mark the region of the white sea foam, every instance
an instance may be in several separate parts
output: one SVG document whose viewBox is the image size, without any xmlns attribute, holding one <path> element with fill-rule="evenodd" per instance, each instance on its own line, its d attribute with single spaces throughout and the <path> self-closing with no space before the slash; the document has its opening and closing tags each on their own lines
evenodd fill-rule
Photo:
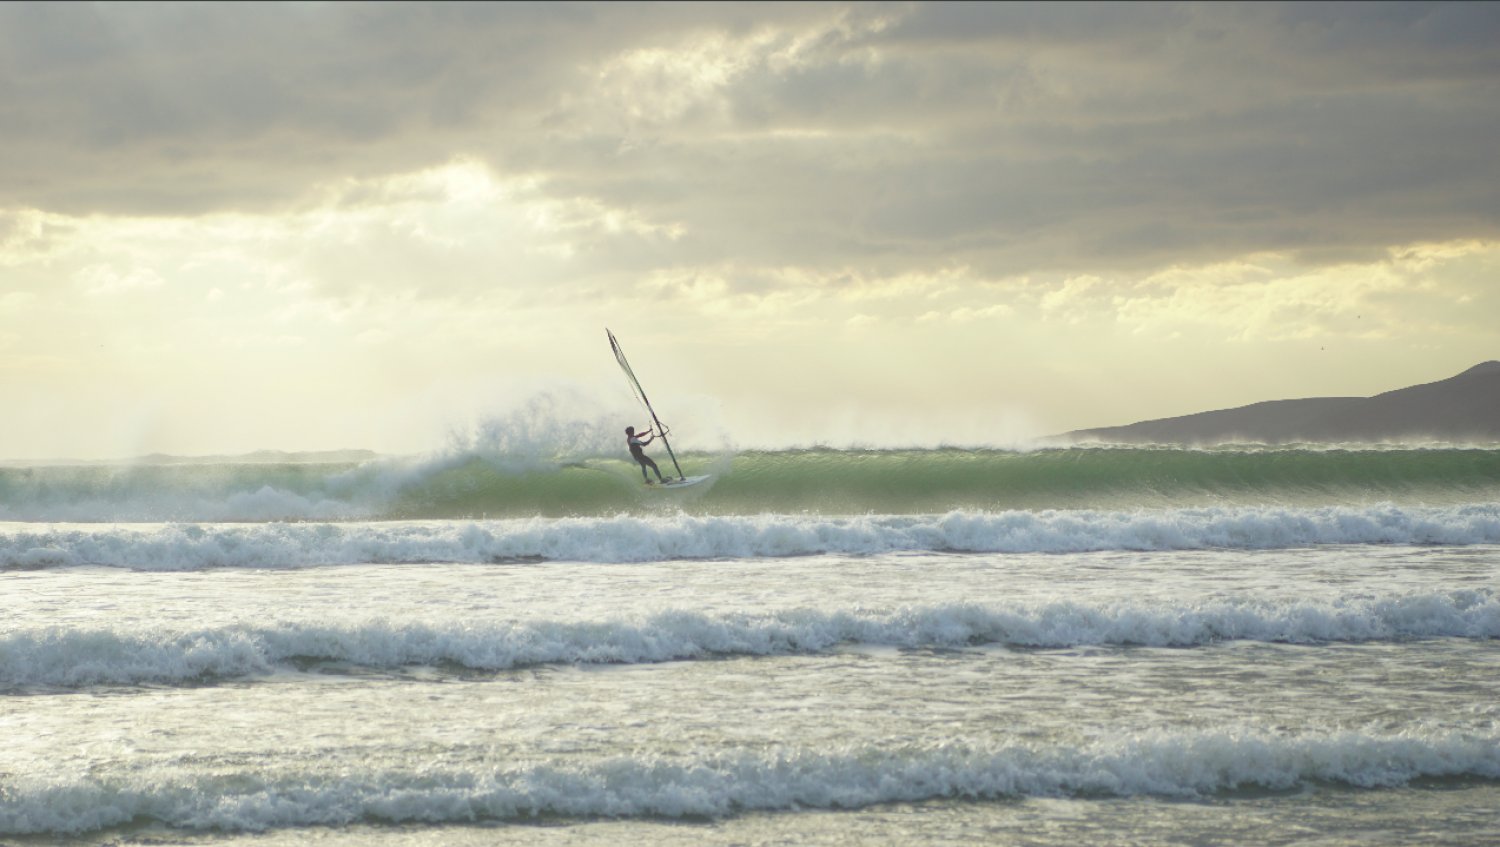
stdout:
<svg viewBox="0 0 1500 847">
<path fill-rule="evenodd" d="M 472 767 L 433 768 L 414 771 L 340 768 L 325 773 L 304 762 L 292 772 L 235 771 L 196 775 L 134 770 L 127 775 L 63 774 L 10 778 L 0 799 L 0 834 L 50 834 L 89 832 L 144 819 L 179 828 L 254 831 L 290 826 L 383 822 L 500 821 L 541 817 L 722 817 L 752 810 L 843 808 L 954 797 L 982 799 L 1034 796 L 1137 796 L 1195 797 L 1244 788 L 1287 790 L 1315 781 L 1362 787 L 1400 786 L 1420 777 L 1500 778 L 1500 735 L 1419 729 L 1395 734 L 1367 731 L 1291 736 L 1244 729 L 1225 731 L 1163 731 L 1072 746 L 1047 746 L 991 740 L 920 745 L 849 746 L 826 750 L 790 749 L 732 751 L 681 757 L 646 755 L 535 764 L 476 761 Z"/>
<path fill-rule="evenodd" d="M 1442 507 L 1204 508 L 1200 509 L 965 512 L 921 516 L 620 516 L 609 518 L 539 518 L 483 521 L 319 523 L 14 526 L 0 530 L 0 569 L 80 565 L 99 565 L 151 570 L 190 570 L 220 567 L 290 568 L 355 563 L 539 561 L 637 562 L 698 558 L 744 558 L 828 554 L 862 555 L 904 551 L 943 551 L 1000 553 L 1064 553 L 1112 550 L 1269 549 L 1332 544 L 1417 544 L 1464 545 L 1500 543 L 1500 503 Z"/>
<path fill-rule="evenodd" d="M 1341 598 L 1325 602 L 1281 600 L 1216 600 L 1189 604 L 1052 602 L 992 606 L 961 604 L 909 607 L 884 612 L 795 610 L 755 615 L 668 611 L 649 616 L 589 622 L 541 620 L 436 626 L 424 623 L 376 620 L 331 624 L 290 623 L 191 630 L 116 631 L 55 628 L 15 631 L 0 637 L 0 687 L 78 687 L 99 684 L 154 684 L 267 674 L 293 660 L 348 663 L 373 668 L 451 664 L 485 671 L 551 663 L 646 663 L 735 655 L 813 654 L 852 644 L 917 648 L 957 648 L 981 645 L 1046 648 L 1097 645 L 1202 646 L 1229 640 L 1300 643 L 1390 641 L 1440 637 L 1500 638 L 1500 599 L 1488 590 L 1462 591 Z"/>
</svg>

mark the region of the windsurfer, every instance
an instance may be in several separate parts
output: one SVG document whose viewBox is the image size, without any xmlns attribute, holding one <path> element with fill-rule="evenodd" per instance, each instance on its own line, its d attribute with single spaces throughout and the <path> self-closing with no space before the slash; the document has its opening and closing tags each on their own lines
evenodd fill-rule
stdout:
<svg viewBox="0 0 1500 847">
<path fill-rule="evenodd" d="M 658 481 L 665 483 L 665 481 L 656 463 L 643 452 L 644 445 L 649 443 L 656 437 L 649 427 L 645 430 L 644 438 L 636 434 L 634 427 L 626 426 L 625 432 L 629 449 L 632 456 L 641 466 L 643 479 L 648 485 L 653 484 L 646 472 L 648 467 L 657 474 Z"/>
</svg>

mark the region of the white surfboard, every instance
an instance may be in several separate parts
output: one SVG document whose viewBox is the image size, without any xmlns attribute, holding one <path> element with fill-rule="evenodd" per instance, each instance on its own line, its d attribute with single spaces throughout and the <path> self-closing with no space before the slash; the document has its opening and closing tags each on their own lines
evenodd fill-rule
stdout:
<svg viewBox="0 0 1500 847">
<path fill-rule="evenodd" d="M 712 478 L 711 474 L 688 476 L 679 480 L 670 479 L 664 482 L 655 484 L 647 487 L 658 489 L 670 489 L 690 487 L 696 485 Z"/>
</svg>

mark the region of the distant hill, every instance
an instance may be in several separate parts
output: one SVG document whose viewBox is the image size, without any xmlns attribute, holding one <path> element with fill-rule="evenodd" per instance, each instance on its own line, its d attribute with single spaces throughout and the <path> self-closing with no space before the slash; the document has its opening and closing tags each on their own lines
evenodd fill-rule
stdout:
<svg viewBox="0 0 1500 847">
<path fill-rule="evenodd" d="M 1403 388 L 1368 397 L 1330 397 L 1269 401 L 1236 408 L 1140 422 L 1128 425 L 1073 431 L 1057 437 L 1068 440 L 1125 443 L 1200 444 L 1232 442 L 1273 443 L 1300 442 L 1375 442 L 1431 439 L 1445 441 L 1500 441 L 1500 361 L 1487 361 L 1446 380 Z"/>
</svg>

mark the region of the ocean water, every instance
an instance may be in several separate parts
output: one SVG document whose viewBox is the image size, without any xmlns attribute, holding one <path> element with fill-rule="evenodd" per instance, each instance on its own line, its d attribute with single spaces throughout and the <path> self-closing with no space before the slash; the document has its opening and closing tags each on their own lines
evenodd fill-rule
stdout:
<svg viewBox="0 0 1500 847">
<path fill-rule="evenodd" d="M 467 453 L 424 459 L 0 466 L 0 844 L 466 845 L 497 844 L 1500 844 L 1500 450 L 1487 447 L 1236 447 L 1206 450 L 1090 447 L 1031 450 L 810 450 L 686 456 L 683 470 L 718 474 L 712 484 L 675 492 L 644 488 L 633 465 L 610 458 Z"/>
</svg>

